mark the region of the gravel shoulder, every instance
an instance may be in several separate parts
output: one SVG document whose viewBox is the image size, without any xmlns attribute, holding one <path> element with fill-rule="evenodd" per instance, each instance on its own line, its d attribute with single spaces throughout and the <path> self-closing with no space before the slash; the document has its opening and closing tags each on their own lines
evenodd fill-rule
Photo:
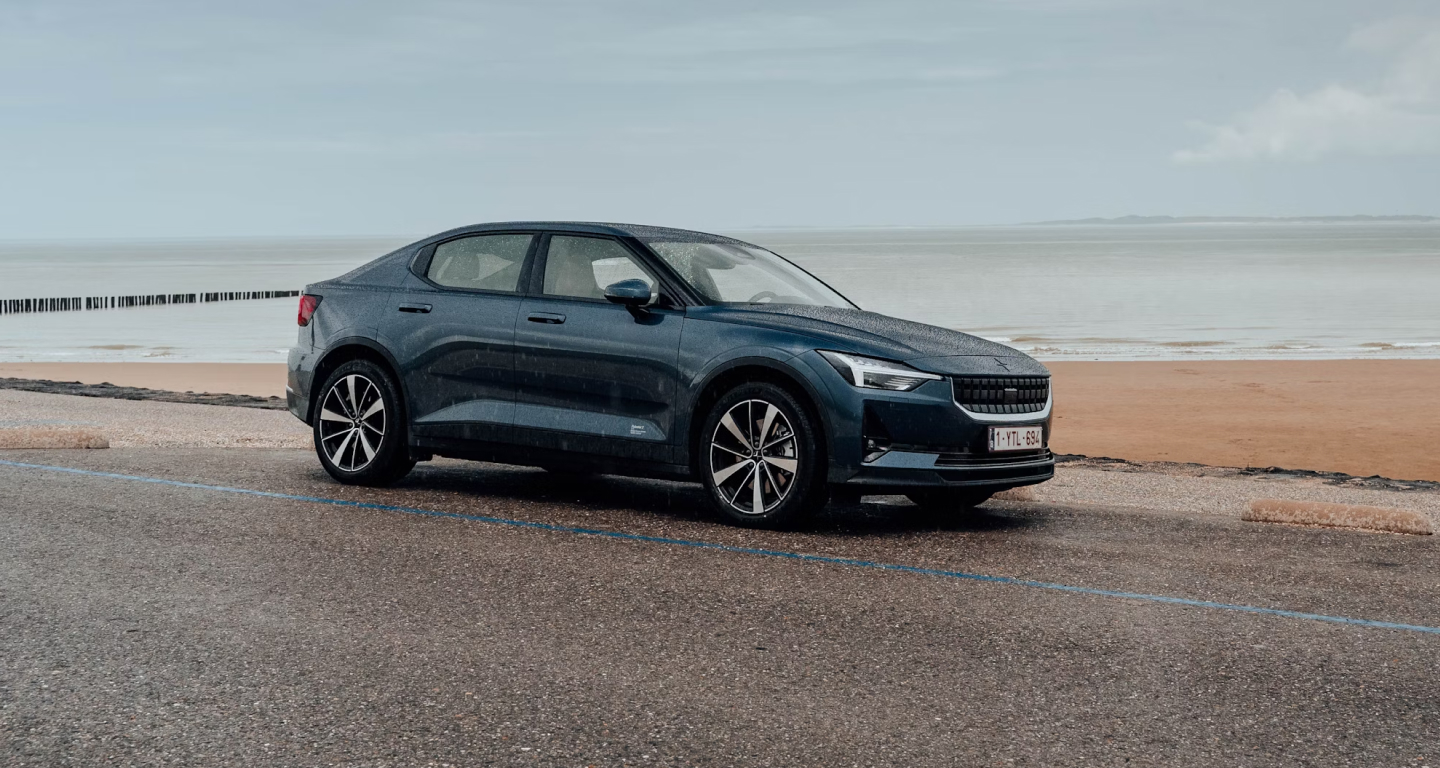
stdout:
<svg viewBox="0 0 1440 768">
<path fill-rule="evenodd" d="M 1059 464 L 1054 480 L 1033 488 L 1032 495 L 1036 502 L 1194 515 L 1216 515 L 1238 519 L 1255 499 L 1266 498 L 1389 507 L 1421 513 L 1430 520 L 1432 527 L 1440 525 L 1440 484 L 1423 482 L 1402 482 L 1335 474 L 1300 473 L 1160 463 L 1137 463 L 1109 460 L 1079 459 Z"/>
<path fill-rule="evenodd" d="M 308 448 L 312 445 L 310 429 L 287 411 L 145 400 L 133 400 L 53 394 L 0 388 L 0 427 L 87 427 L 97 429 L 107 437 L 111 448 L 168 447 L 205 447 Z"/>
<path fill-rule="evenodd" d="M 1434 526 L 1440 526 L 1440 484 L 1353 477 L 1346 475 L 1228 468 L 1154 462 L 1143 463 L 1074 457 L 1059 464 L 1055 480 L 1033 488 L 1028 494 L 1035 502 L 1239 518 L 1252 499 L 1267 498 L 1391 507 L 1425 514 Z M 142 400 L 136 401 L 61 395 L 0 389 L 0 427 L 49 425 L 94 427 L 104 433 L 113 448 L 233 447 L 311 449 L 311 430 L 285 411 Z M 882 504 L 909 504 L 901 497 L 872 497 L 872 501 Z"/>
</svg>

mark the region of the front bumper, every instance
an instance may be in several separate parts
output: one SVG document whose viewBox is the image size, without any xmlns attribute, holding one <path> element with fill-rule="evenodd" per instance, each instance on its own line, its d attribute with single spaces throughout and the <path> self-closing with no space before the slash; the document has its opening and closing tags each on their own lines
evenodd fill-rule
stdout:
<svg viewBox="0 0 1440 768">
<path fill-rule="evenodd" d="M 843 482 L 848 486 L 886 488 L 955 486 L 960 487 L 984 487 L 998 490 L 1043 482 L 1053 477 L 1055 464 L 1054 455 L 1048 450 L 1018 455 L 997 455 L 982 457 L 972 457 L 928 452 L 891 450 L 873 461 L 864 464 Z"/>
<path fill-rule="evenodd" d="M 1053 403 L 1047 403 L 1041 412 L 1008 415 L 971 413 L 957 405 L 950 378 L 929 382 L 909 393 L 855 388 L 817 354 L 800 356 L 826 388 L 830 408 L 827 417 L 829 457 L 828 482 L 839 485 L 896 489 L 907 487 L 983 487 L 995 490 L 1043 482 L 1054 477 L 1054 455 L 1048 450 L 996 453 L 989 452 L 989 428 L 1000 426 L 1042 426 L 1046 447 L 1049 443 Z"/>
</svg>

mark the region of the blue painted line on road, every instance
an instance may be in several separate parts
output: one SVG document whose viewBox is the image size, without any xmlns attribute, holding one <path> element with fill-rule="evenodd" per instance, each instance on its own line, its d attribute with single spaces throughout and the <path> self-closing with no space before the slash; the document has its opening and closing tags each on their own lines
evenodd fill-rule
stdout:
<svg viewBox="0 0 1440 768">
<path fill-rule="evenodd" d="M 708 542 L 568 526 L 496 517 L 455 513 L 402 506 L 264 491 L 65 467 L 0 460 L 0 466 L 5 466 L 270 498 L 394 512 L 564 533 L 819 563 L 1034 588 L 1077 594 L 1127 599 L 1366 627 L 1410 631 L 1440 635 L 1440 627 L 1387 622 L 1151 594 L 1093 588 L 1024 579 L 785 551 L 743 547 Z"/>
</svg>

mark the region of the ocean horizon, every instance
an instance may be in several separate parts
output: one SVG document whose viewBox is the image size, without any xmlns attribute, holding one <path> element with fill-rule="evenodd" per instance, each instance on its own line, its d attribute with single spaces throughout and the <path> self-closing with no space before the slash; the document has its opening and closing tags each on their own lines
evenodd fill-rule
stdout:
<svg viewBox="0 0 1440 768">
<path fill-rule="evenodd" d="M 949 227 L 775 228 L 725 232 L 788 256 L 869 310 L 963 331 L 1008 344 L 1043 360 L 1348 359 L 1440 357 L 1440 224 L 1427 222 L 1203 223 L 1143 225 L 1055 224 Z M 0 299 L 293 290 L 340 274 L 418 238 L 399 236 L 0 242 Z M 0 315 L 0 362 L 162 361 L 282 362 L 296 335 L 294 298 L 114 309 Z"/>
</svg>

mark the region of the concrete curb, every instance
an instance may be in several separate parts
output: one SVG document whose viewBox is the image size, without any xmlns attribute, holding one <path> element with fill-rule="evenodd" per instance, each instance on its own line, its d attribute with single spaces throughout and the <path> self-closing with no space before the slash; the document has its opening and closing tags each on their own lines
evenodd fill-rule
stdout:
<svg viewBox="0 0 1440 768">
<path fill-rule="evenodd" d="M 67 427 L 27 426 L 21 427 L 0 428 L 0 449 L 109 449 L 108 439 L 99 431 L 92 429 Z"/>
<path fill-rule="evenodd" d="M 1242 515 L 1242 520 L 1249 521 L 1321 526 L 1430 536 L 1433 532 L 1428 519 L 1418 513 L 1397 509 L 1356 505 L 1271 499 L 1258 499 L 1251 502 L 1249 510 Z"/>
</svg>

